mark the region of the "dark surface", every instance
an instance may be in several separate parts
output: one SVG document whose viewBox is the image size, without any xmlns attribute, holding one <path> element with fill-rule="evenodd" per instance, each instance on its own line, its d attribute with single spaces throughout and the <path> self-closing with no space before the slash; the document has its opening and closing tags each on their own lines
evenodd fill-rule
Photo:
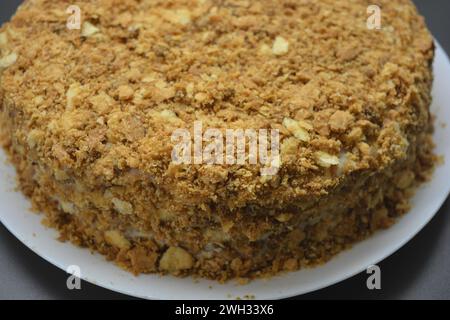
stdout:
<svg viewBox="0 0 450 320">
<path fill-rule="evenodd" d="M 302 299 L 443 299 L 450 299 L 450 200 L 447 200 L 435 218 L 426 226 L 424 230 L 404 247 L 393 255 L 379 264 L 382 272 L 382 289 L 378 291 L 369 291 L 366 287 L 367 274 L 363 273 L 331 287 L 300 297 Z M 125 299 L 129 297 L 106 290 L 88 283 L 82 282 L 82 290 L 69 291 L 66 287 L 67 276 L 64 272 L 45 261 L 23 245 L 0 224 L 0 299 Z M 432 32 L 447 52 L 450 52 L 450 0 L 416 0 L 417 7 L 425 17 Z M 0 22 L 6 21 L 12 15 L 21 0 L 2 0 L 0 6 Z"/>
</svg>

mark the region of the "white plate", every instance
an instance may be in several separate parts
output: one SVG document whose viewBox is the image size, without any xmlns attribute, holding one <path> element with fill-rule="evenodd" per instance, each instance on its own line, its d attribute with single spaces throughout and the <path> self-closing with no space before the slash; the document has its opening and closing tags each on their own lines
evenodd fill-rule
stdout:
<svg viewBox="0 0 450 320">
<path fill-rule="evenodd" d="M 56 266 L 64 270 L 71 265 L 78 265 L 81 270 L 81 277 L 88 282 L 119 292 L 138 297 L 153 299 L 231 299 L 253 295 L 257 299 L 273 299 L 289 297 L 317 290 L 331 285 L 348 278 L 383 260 L 401 247 L 419 232 L 431 219 L 439 209 L 447 197 L 450 190 L 450 163 L 438 166 L 432 181 L 422 186 L 414 198 L 412 210 L 390 229 L 378 233 L 369 239 L 356 245 L 352 249 L 340 254 L 327 264 L 318 268 L 290 273 L 267 280 L 257 280 L 245 285 L 238 285 L 233 282 L 222 285 L 215 282 L 203 280 L 195 281 L 190 278 L 180 279 L 168 276 L 148 275 L 134 276 L 105 261 L 103 257 L 97 254 L 93 255 L 87 250 L 78 248 L 68 243 L 61 243 L 55 239 L 57 235 L 56 231 L 43 227 L 40 222 L 41 216 L 29 212 L 30 203 L 20 193 L 15 191 L 14 170 L 10 165 L 5 165 L 5 154 L 0 150 L 0 220 L 17 238 L 39 255 Z M 450 80 L 450 63 L 442 48 L 438 45 L 434 68 L 435 76 L 432 111 L 437 116 L 435 139 L 438 154 L 450 160 L 450 147 L 447 146 L 449 129 L 442 123 L 450 123 L 450 91 L 448 87 Z"/>
</svg>

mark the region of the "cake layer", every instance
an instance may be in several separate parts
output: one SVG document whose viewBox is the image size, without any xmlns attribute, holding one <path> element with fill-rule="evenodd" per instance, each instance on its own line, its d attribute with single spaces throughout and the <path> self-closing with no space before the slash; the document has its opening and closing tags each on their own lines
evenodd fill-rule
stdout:
<svg viewBox="0 0 450 320">
<path fill-rule="evenodd" d="M 376 231 L 390 226 L 409 209 L 409 200 L 418 184 L 426 180 L 431 172 L 435 161 L 432 151 L 433 145 L 430 132 L 426 131 L 417 137 L 415 143 L 409 146 L 403 160 L 390 167 L 375 173 L 351 177 L 332 192 L 317 199 L 302 198 L 284 208 L 274 209 L 247 207 L 232 212 L 228 207 L 205 208 L 186 205 L 179 211 L 174 211 L 169 199 L 160 203 L 157 207 L 149 206 L 147 184 L 138 178 L 139 174 L 134 172 L 136 183 L 125 186 L 111 186 L 100 189 L 89 189 L 81 182 L 43 166 L 20 146 L 4 143 L 18 169 L 20 185 L 26 194 L 31 197 L 35 210 L 46 213 L 45 224 L 60 230 L 61 238 L 102 253 L 122 267 L 135 273 L 169 272 L 178 275 L 193 274 L 223 281 L 234 277 L 248 278 L 272 276 L 281 271 L 290 271 L 323 263 L 339 252 Z"/>
</svg>

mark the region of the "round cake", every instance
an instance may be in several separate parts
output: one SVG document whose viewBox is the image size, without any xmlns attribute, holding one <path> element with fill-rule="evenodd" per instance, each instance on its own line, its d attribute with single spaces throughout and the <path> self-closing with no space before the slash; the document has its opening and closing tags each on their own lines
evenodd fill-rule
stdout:
<svg viewBox="0 0 450 320">
<path fill-rule="evenodd" d="M 428 177 L 434 163 L 430 109 L 434 44 L 423 20 L 410 0 L 378 0 L 376 8 L 364 0 L 79 0 L 76 7 L 66 0 L 26 0 L 21 6 L 13 18 L 0 29 L 0 78 L 1 140 L 17 170 L 20 189 L 31 199 L 34 210 L 45 214 L 44 223 L 59 230 L 61 240 L 87 247 L 133 273 L 168 273 L 182 276 L 191 275 L 224 281 L 231 278 L 250 279 L 315 266 L 380 229 L 390 227 L 409 207 L 408 201 L 418 184 Z M 274 157 L 251 157 L 251 145 L 241 148 L 242 161 L 229 161 L 229 154 L 216 161 L 195 157 L 195 148 L 212 142 L 207 130 L 228 137 L 228 132 L 271 133 Z M 184 162 L 177 158 L 175 133 L 188 133 L 185 143 Z"/>
</svg>

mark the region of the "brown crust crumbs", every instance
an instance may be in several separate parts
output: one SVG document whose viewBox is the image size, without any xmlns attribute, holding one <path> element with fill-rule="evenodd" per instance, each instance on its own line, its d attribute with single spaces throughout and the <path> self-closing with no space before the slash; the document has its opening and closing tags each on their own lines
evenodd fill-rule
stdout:
<svg viewBox="0 0 450 320">
<path fill-rule="evenodd" d="M 410 0 L 377 0 L 382 10 L 382 30 L 367 29 L 367 0 L 342 1 L 328 0 L 77 0 L 83 19 L 81 31 L 66 29 L 68 0 L 26 0 L 11 21 L 0 29 L 0 95 L 2 142 L 18 172 L 21 189 L 31 200 L 35 209 L 45 214 L 47 224 L 60 230 L 61 238 L 97 251 L 136 274 L 157 272 L 199 276 L 224 281 L 231 278 L 263 277 L 324 263 L 334 255 L 377 230 L 391 226 L 399 216 L 408 211 L 408 201 L 417 185 L 427 179 L 434 164 L 430 107 L 434 41 Z M 202 121 L 204 126 L 222 129 L 279 129 L 281 134 L 281 170 L 271 178 L 261 177 L 259 165 L 176 165 L 171 162 L 171 135 L 176 128 L 192 129 L 194 121 Z"/>
</svg>

